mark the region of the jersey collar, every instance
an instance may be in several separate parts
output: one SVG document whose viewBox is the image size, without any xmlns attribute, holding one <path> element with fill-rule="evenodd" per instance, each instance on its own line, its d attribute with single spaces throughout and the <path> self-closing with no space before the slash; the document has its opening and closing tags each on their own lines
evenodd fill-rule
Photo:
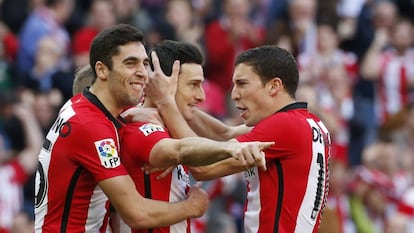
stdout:
<svg viewBox="0 0 414 233">
<path fill-rule="evenodd" d="M 285 112 L 290 110 L 301 109 L 307 109 L 307 103 L 305 102 L 297 102 L 287 105 L 281 109 L 276 112 L 276 113 L 281 112 Z"/>
<path fill-rule="evenodd" d="M 118 129 L 122 127 L 122 123 L 116 118 L 112 116 L 112 115 L 104 106 L 101 102 L 94 94 L 90 92 L 88 88 L 85 88 L 82 93 L 88 100 L 102 111 L 108 119 L 112 121 L 116 128 Z"/>
</svg>

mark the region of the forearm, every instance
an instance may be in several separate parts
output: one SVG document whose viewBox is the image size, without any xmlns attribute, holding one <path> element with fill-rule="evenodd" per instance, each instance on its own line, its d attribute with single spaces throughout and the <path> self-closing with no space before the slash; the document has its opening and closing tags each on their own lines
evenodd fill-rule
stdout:
<svg viewBox="0 0 414 233">
<path fill-rule="evenodd" d="M 380 62 L 380 58 L 381 48 L 375 45 L 372 45 L 372 46 L 367 52 L 363 59 L 362 63 L 361 64 L 361 74 L 363 78 L 371 80 L 378 78 L 380 71 L 380 65 L 379 67 Z"/>
<path fill-rule="evenodd" d="M 197 135 L 215 140 L 227 140 L 231 139 L 230 137 L 231 127 L 225 124 L 219 120 L 204 112 L 198 109 L 196 109 L 193 116 L 192 120 L 187 121 L 191 128 Z"/>
<path fill-rule="evenodd" d="M 173 138 L 181 138 L 193 136 L 197 136 L 187 123 L 175 103 L 176 102 L 167 102 L 157 106 L 157 108 L 164 122 L 170 133 Z"/>
<path fill-rule="evenodd" d="M 374 38 L 367 52 L 362 61 L 361 66 L 360 72 L 363 78 L 370 79 L 368 80 L 373 80 L 378 78 L 380 74 L 381 65 L 380 63 L 381 57 L 381 53 L 388 43 L 389 44 L 388 38 L 388 34 L 384 29 L 380 29 L 375 32 L 375 34 Z"/>
<path fill-rule="evenodd" d="M 26 148 L 37 153 L 40 151 L 42 145 L 43 139 L 43 135 L 38 122 L 34 117 L 27 117 L 29 118 L 22 120 L 23 125 L 24 135 L 26 143 Z"/>
<path fill-rule="evenodd" d="M 246 170 L 246 167 L 237 160 L 233 158 L 230 158 L 207 166 L 191 167 L 190 168 L 190 172 L 194 178 L 195 179 L 199 181 L 203 181 L 215 179 L 229 175 L 241 172 Z"/>
<path fill-rule="evenodd" d="M 202 166 L 211 164 L 231 157 L 232 153 L 229 147 L 230 143 L 237 143 L 235 142 L 219 142 L 210 140 L 205 138 L 197 137 L 190 137 L 180 140 L 176 148 L 179 158 L 179 163 L 191 166 Z"/>
<path fill-rule="evenodd" d="M 41 149 L 43 141 L 43 135 L 41 130 L 39 124 L 34 116 L 28 114 L 27 116 L 21 119 L 22 122 L 25 141 L 25 146 L 23 150 L 19 153 L 18 158 L 19 163 L 21 164 L 26 172 L 30 174 L 37 168 L 38 155 Z"/>
<path fill-rule="evenodd" d="M 148 199 L 142 199 L 144 200 L 141 205 L 142 209 L 138 210 L 142 213 L 140 218 L 128 224 L 130 226 L 134 229 L 161 227 L 168 226 L 187 219 L 195 217 L 190 213 L 193 213 L 186 201 L 182 201 L 173 203 L 168 203 L 160 201 Z"/>
<path fill-rule="evenodd" d="M 197 210 L 197 206 L 192 205 L 193 203 L 188 200 L 174 203 L 163 202 L 144 198 L 136 191 L 134 183 L 129 176 L 125 175 L 125 176 L 114 177 L 99 182 L 99 185 L 107 196 L 119 215 L 126 224 L 133 228 L 139 229 L 140 228 L 150 228 L 171 225 L 189 218 L 201 215 L 202 210 Z"/>
</svg>

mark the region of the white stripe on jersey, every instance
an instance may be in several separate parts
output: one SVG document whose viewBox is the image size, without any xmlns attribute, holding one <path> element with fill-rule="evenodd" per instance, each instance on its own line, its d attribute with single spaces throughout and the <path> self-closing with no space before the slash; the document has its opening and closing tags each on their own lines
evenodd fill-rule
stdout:
<svg viewBox="0 0 414 233">
<path fill-rule="evenodd" d="M 300 207 L 296 223 L 295 233 L 312 232 L 317 220 L 319 212 L 321 211 L 323 201 L 325 197 L 326 169 L 327 164 L 325 164 L 326 159 L 325 147 L 324 136 L 327 132 L 325 127 L 321 121 L 317 123 L 312 119 L 307 119 L 313 133 L 312 150 L 312 162 L 309 173 L 305 195 Z M 320 198 L 319 202 L 315 202 L 315 198 Z M 319 193 L 319 197 L 315 197 L 318 195 Z"/>
<path fill-rule="evenodd" d="M 401 79 L 400 74 L 401 66 L 405 66 L 402 59 L 390 59 L 384 74 L 383 79 L 384 83 L 385 105 L 385 109 L 388 114 L 393 114 L 400 110 L 402 106 L 400 89 L 401 83 Z"/>
<path fill-rule="evenodd" d="M 99 186 L 96 186 L 95 190 L 94 190 L 90 200 L 91 200 L 90 203 L 94 203 L 95 206 L 93 206 L 89 205 L 88 212 L 87 221 L 85 224 L 85 233 L 88 232 L 92 232 L 90 233 L 97 232 L 102 227 L 103 221 L 100 219 L 104 219 L 107 212 L 106 205 L 108 199 L 102 190 Z"/>
<path fill-rule="evenodd" d="M 172 175 L 170 187 L 169 202 L 174 202 L 181 201 L 186 199 L 186 194 L 185 192 L 189 184 L 189 176 L 184 169 L 182 165 L 177 165 L 175 169 L 173 170 Z M 178 223 L 174 224 L 170 226 L 170 233 L 183 233 L 187 232 L 187 221 L 185 220 Z"/>
<path fill-rule="evenodd" d="M 254 233 L 258 232 L 259 226 L 260 214 L 261 208 L 260 189 L 259 172 L 257 166 L 246 171 L 245 172 L 245 176 L 247 183 L 249 192 L 247 194 L 247 210 L 245 211 L 244 222 L 244 227 L 245 233 Z"/>
</svg>

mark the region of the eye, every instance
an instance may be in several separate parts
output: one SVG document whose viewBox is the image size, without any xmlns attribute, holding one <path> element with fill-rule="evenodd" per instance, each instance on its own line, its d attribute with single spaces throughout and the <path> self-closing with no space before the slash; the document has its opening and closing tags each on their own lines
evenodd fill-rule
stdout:
<svg viewBox="0 0 414 233">
<path fill-rule="evenodd" d="M 150 62 L 148 61 L 144 61 L 143 64 L 145 67 L 149 67 L 150 66 Z"/>
<path fill-rule="evenodd" d="M 196 82 L 191 82 L 190 84 L 192 88 L 201 88 L 202 84 L 202 82 L 198 81 L 194 81 Z"/>
<path fill-rule="evenodd" d="M 135 64 L 135 62 L 131 61 L 129 61 L 125 63 L 125 66 L 129 68 L 133 68 Z"/>
<path fill-rule="evenodd" d="M 236 84 L 235 85 L 239 87 L 243 87 L 247 85 L 247 82 L 243 81 L 236 81 Z"/>
</svg>

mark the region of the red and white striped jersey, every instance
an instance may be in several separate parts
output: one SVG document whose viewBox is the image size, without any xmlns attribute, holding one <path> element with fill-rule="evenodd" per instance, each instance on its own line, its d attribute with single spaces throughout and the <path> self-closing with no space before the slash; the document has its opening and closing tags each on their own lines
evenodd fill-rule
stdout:
<svg viewBox="0 0 414 233">
<path fill-rule="evenodd" d="M 25 172 L 23 168 L 17 160 L 13 160 L 4 164 L 0 165 L 0 182 L 1 186 L 0 199 L 0 232 L 5 231 L 9 231 L 13 223 L 13 218 L 21 209 L 23 201 L 23 186 L 26 181 L 28 177 L 27 173 Z"/>
<path fill-rule="evenodd" d="M 330 150 L 329 152 L 330 137 L 327 129 L 321 121 L 314 115 L 308 112 L 306 103 L 295 103 L 285 107 L 271 116 L 261 121 L 248 133 L 237 138 L 239 142 L 254 141 L 274 141 L 275 145 L 264 151 L 266 155 L 267 172 L 262 171 L 255 167 L 245 171 L 245 176 L 248 190 L 244 220 L 244 233 L 296 233 L 311 232 L 316 233 L 319 226 L 321 215 L 325 205 L 328 191 Z"/>
<path fill-rule="evenodd" d="M 121 125 L 104 107 L 92 93 L 84 90 L 84 93 L 74 96 L 62 107 L 56 120 L 48 133 L 39 157 L 39 161 L 35 185 L 35 233 L 78 232 L 106 232 L 107 227 L 109 200 L 98 185 L 98 182 L 116 176 L 127 175 L 125 168 L 121 165 L 119 157 L 119 142 L 117 130 Z"/>
<path fill-rule="evenodd" d="M 377 104 L 376 104 L 380 123 L 384 122 L 389 116 L 398 112 L 409 101 L 409 95 L 414 89 L 414 49 L 408 49 L 403 56 L 398 55 L 394 49 L 388 49 L 382 53 L 379 66 L 381 67 L 380 78 L 377 87 Z"/>
<path fill-rule="evenodd" d="M 167 129 L 157 124 L 136 122 L 134 123 L 129 123 L 120 130 L 121 144 L 121 157 L 124 165 L 134 182 L 140 194 L 148 198 L 170 202 L 176 202 L 186 199 L 186 194 L 189 188 L 189 177 L 187 173 L 187 169 L 181 165 L 176 166 L 172 173 L 163 179 L 157 180 L 156 178 L 161 172 L 146 175 L 141 171 L 141 167 L 144 163 L 149 164 L 149 159 L 152 148 L 161 140 L 165 138 L 171 138 Z M 167 227 L 141 230 L 126 231 L 124 232 L 143 233 L 190 233 L 189 219 L 172 225 Z M 122 225 L 123 230 L 128 228 Z"/>
</svg>

